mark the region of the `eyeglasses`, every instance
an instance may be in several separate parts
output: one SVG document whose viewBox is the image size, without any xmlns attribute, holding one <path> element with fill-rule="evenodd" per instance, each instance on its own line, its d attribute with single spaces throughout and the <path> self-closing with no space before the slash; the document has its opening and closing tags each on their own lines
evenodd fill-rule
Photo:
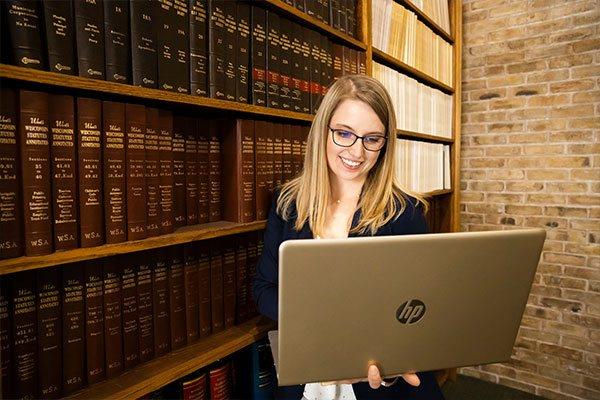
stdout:
<svg viewBox="0 0 600 400">
<path fill-rule="evenodd" d="M 332 133 L 332 137 L 335 144 L 342 147 L 352 147 L 356 141 L 360 139 L 364 148 L 369 151 L 378 151 L 383 148 L 387 140 L 387 136 L 376 134 L 365 135 L 361 137 L 352 132 L 342 129 L 334 129 L 330 127 L 329 128 Z"/>
</svg>

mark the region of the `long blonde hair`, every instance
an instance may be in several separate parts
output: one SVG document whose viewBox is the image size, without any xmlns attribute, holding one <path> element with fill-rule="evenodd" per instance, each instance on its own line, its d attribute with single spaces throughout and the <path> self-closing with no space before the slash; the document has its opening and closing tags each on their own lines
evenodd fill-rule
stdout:
<svg viewBox="0 0 600 400">
<path fill-rule="evenodd" d="M 326 210 L 331 200 L 331 193 L 326 152 L 328 136 L 328 127 L 332 116 L 339 104 L 348 98 L 362 101 L 372 108 L 386 128 L 387 142 L 378 159 L 366 178 L 358 204 L 361 214 L 358 223 L 350 232 L 355 233 L 363 233 L 368 232 L 372 235 L 382 226 L 405 211 L 407 203 L 406 194 L 411 195 L 424 205 L 425 212 L 429 206 L 421 194 L 401 188 L 396 177 L 395 147 L 396 143 L 396 123 L 394 110 L 390 97 L 385 88 L 377 79 L 363 75 L 347 75 L 340 78 L 330 86 L 316 114 L 309 132 L 303 170 L 296 178 L 282 186 L 277 205 L 277 212 L 284 220 L 289 220 L 291 207 L 295 201 L 297 216 L 294 228 L 299 232 L 307 221 L 315 235 L 322 234 L 325 224 Z"/>
</svg>

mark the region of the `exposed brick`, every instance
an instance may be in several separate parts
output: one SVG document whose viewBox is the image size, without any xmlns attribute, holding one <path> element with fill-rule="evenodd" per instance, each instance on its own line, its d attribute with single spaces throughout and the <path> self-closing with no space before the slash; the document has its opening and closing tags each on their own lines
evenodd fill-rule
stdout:
<svg viewBox="0 0 600 400">
<path fill-rule="evenodd" d="M 513 64 L 507 66 L 507 71 L 509 74 L 522 73 L 545 70 L 546 68 L 546 62 L 542 60 L 532 61 Z"/>
<path fill-rule="evenodd" d="M 485 148 L 485 156 L 495 157 L 504 156 L 512 156 L 521 154 L 521 146 L 497 146 L 495 147 L 489 147 Z"/>
<path fill-rule="evenodd" d="M 510 215 L 510 214 L 521 215 L 537 215 L 541 214 L 542 207 L 526 205 L 519 205 L 507 204 L 505 207 L 505 212 Z"/>
<path fill-rule="evenodd" d="M 486 167 L 493 168 L 500 168 L 505 166 L 505 160 L 503 159 L 494 159 L 483 158 L 479 159 L 472 159 L 468 160 L 468 163 L 469 167 L 474 168 L 482 168 Z"/>
<path fill-rule="evenodd" d="M 525 80 L 524 76 L 520 75 L 507 75 L 509 76 L 504 76 L 488 78 L 485 82 L 487 83 L 487 87 L 490 88 L 502 87 L 518 85 L 524 84 Z"/>
<path fill-rule="evenodd" d="M 488 124 L 487 132 L 493 133 L 504 132 L 518 132 L 523 131 L 524 125 L 523 123 L 493 123 L 489 125 Z"/>
<path fill-rule="evenodd" d="M 524 192 L 522 191 L 531 192 L 540 191 L 544 189 L 544 183 L 540 182 L 532 182 L 526 181 L 528 182 L 508 182 L 506 185 L 506 190 L 510 192 Z"/>
<path fill-rule="evenodd" d="M 600 196 L 593 195 L 589 195 L 585 196 L 573 195 L 575 196 L 569 196 L 568 198 L 568 202 L 575 205 L 581 205 L 600 206 Z"/>
<path fill-rule="evenodd" d="M 570 171 L 566 169 L 565 170 L 555 169 L 551 170 L 545 169 L 538 170 L 526 170 L 526 178 L 532 180 L 565 180 L 569 178 Z"/>
<path fill-rule="evenodd" d="M 592 144 L 578 144 L 570 145 L 566 148 L 569 154 L 586 154 L 593 155 L 600 154 L 600 143 L 594 143 Z"/>
<path fill-rule="evenodd" d="M 581 53 L 600 49 L 600 38 L 592 38 L 594 39 L 589 39 L 577 42 L 573 44 L 573 52 L 576 53 Z"/>
<path fill-rule="evenodd" d="M 498 383 L 502 385 L 514 388 L 518 390 L 532 392 L 536 391 L 534 386 L 511 379 L 500 376 L 498 380 Z"/>
<path fill-rule="evenodd" d="M 598 225 L 600 221 L 591 219 L 585 219 L 577 220 L 571 219 L 570 222 L 570 228 L 573 229 L 579 229 L 586 230 L 597 229 Z"/>
<path fill-rule="evenodd" d="M 547 252 L 542 255 L 543 260 L 546 262 L 561 264 L 566 265 L 570 265 L 583 266 L 585 263 L 585 257 L 576 255 L 566 254 L 560 254 Z"/>
<path fill-rule="evenodd" d="M 577 156 L 571 157 L 564 156 L 566 157 L 561 157 L 549 158 L 544 161 L 546 161 L 545 166 L 552 168 L 561 168 L 569 167 L 573 168 L 582 167 L 589 167 L 591 163 L 589 157 L 581 157 Z"/>
<path fill-rule="evenodd" d="M 555 83 L 550 83 L 550 92 L 554 93 L 569 92 L 578 92 L 592 89 L 595 85 L 593 80 L 587 79 L 589 80 L 577 80 Z"/>
<path fill-rule="evenodd" d="M 501 170 L 490 170 L 488 174 L 490 179 L 500 179 L 519 180 L 525 178 L 525 171 L 520 169 L 503 169 Z"/>
<path fill-rule="evenodd" d="M 556 106 L 561 105 L 570 104 L 570 95 L 563 94 L 561 95 L 554 95 L 540 96 L 529 99 L 528 105 L 533 107 L 548 106 Z"/>
<path fill-rule="evenodd" d="M 566 358 L 571 360 L 580 361 L 583 359 L 583 352 L 579 350 L 558 346 L 553 344 L 545 343 L 540 343 L 539 348 L 540 352 L 557 356 L 562 358 Z"/>
<path fill-rule="evenodd" d="M 553 120 L 533 121 L 527 121 L 527 131 L 551 131 L 562 130 L 566 128 L 566 121 L 562 120 L 554 119 Z"/>
<path fill-rule="evenodd" d="M 570 54 L 550 59 L 548 64 L 551 69 L 558 69 L 565 68 L 582 65 L 587 65 L 593 63 L 593 58 L 592 54 Z"/>
<path fill-rule="evenodd" d="M 577 131 L 567 131 L 565 132 L 551 132 L 549 135 L 549 141 L 554 142 L 574 142 L 587 141 L 591 141 L 593 136 L 591 132 Z"/>
<path fill-rule="evenodd" d="M 583 208 L 574 207 L 554 206 L 548 206 L 544 208 L 544 215 L 552 215 L 564 217 L 587 217 L 587 209 Z"/>
<path fill-rule="evenodd" d="M 600 76 L 600 65 L 591 65 L 589 66 L 584 66 L 573 68 L 571 71 L 571 77 L 574 78 L 581 78 L 592 77 L 592 78 Z"/>
<path fill-rule="evenodd" d="M 583 117 L 590 116 L 594 114 L 594 109 L 593 105 L 589 105 L 585 105 L 567 106 L 560 107 L 556 107 L 552 108 L 550 113 L 550 117 L 554 118 L 575 117 Z"/>
<path fill-rule="evenodd" d="M 569 78 L 569 71 L 566 69 L 559 70 L 551 70 L 543 72 L 538 72 L 532 73 L 527 75 L 527 82 L 528 84 L 532 83 L 553 82 L 563 81 Z"/>
<path fill-rule="evenodd" d="M 588 184 L 586 183 L 557 182 L 559 183 L 547 183 L 547 191 L 550 193 L 566 193 L 564 192 L 571 193 L 580 193 L 588 191 Z"/>
<path fill-rule="evenodd" d="M 545 388 L 541 387 L 538 387 L 535 393 L 540 396 L 541 396 L 545 399 L 552 400 L 581 400 L 581 398 L 572 396 Z"/>
<path fill-rule="evenodd" d="M 529 133 L 522 134 L 508 135 L 508 143 L 538 143 L 542 142 L 542 143 L 546 141 L 546 133 L 533 134 Z"/>
<path fill-rule="evenodd" d="M 513 158 L 509 159 L 507 165 L 511 168 L 541 168 L 546 166 L 546 160 L 542 157 L 520 157 L 518 158 Z"/>
<path fill-rule="evenodd" d="M 528 155 L 541 155 L 564 154 L 564 146 L 560 145 L 532 145 L 528 146 L 523 146 L 523 154 Z"/>
<path fill-rule="evenodd" d="M 536 385 L 545 386 L 543 387 L 558 389 L 559 384 L 556 380 L 547 378 L 540 375 L 528 372 L 522 371 L 517 371 L 517 380 L 522 381 Z"/>
<path fill-rule="evenodd" d="M 521 203 L 523 200 L 524 195 L 508 194 L 501 194 L 487 193 L 486 196 L 487 201 L 491 202 L 506 203 Z"/>
<path fill-rule="evenodd" d="M 564 393 L 570 394 L 586 399 L 600 398 L 600 391 L 591 390 L 581 387 L 577 386 L 567 383 L 560 383 L 560 390 Z"/>
<path fill-rule="evenodd" d="M 553 321 L 543 321 L 543 329 L 546 331 L 556 333 L 562 335 L 570 335 L 580 337 L 587 335 L 587 328 L 571 324 L 566 324 L 561 322 Z"/>
<path fill-rule="evenodd" d="M 571 129 L 587 129 L 600 128 L 600 118 L 594 117 L 587 118 L 583 118 L 573 119 L 569 121 L 568 127 Z"/>
<path fill-rule="evenodd" d="M 550 204 L 565 204 L 567 199 L 566 200 L 566 196 L 555 195 L 545 194 L 531 194 L 527 195 L 526 202 L 528 203 L 549 205 Z"/>
</svg>

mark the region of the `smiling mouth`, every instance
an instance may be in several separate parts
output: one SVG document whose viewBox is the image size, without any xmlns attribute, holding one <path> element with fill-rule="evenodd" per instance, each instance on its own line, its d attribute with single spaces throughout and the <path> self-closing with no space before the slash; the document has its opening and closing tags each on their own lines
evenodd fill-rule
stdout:
<svg viewBox="0 0 600 400">
<path fill-rule="evenodd" d="M 362 163 L 362 162 L 353 161 L 342 157 L 340 155 L 340 158 L 345 166 L 351 169 L 358 169 Z"/>
</svg>

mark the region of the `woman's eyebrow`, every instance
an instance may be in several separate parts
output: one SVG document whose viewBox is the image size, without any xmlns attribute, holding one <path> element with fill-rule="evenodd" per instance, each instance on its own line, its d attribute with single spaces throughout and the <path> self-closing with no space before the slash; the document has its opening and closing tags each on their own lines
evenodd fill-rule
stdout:
<svg viewBox="0 0 600 400">
<path fill-rule="evenodd" d="M 343 127 L 348 129 L 354 132 L 355 132 L 355 129 L 350 126 L 344 124 L 338 123 L 334 124 L 334 125 Z M 369 135 L 373 134 L 384 135 L 385 137 L 385 134 L 381 132 L 377 131 L 373 131 L 375 132 L 369 132 L 365 133 L 365 135 Z"/>
</svg>

